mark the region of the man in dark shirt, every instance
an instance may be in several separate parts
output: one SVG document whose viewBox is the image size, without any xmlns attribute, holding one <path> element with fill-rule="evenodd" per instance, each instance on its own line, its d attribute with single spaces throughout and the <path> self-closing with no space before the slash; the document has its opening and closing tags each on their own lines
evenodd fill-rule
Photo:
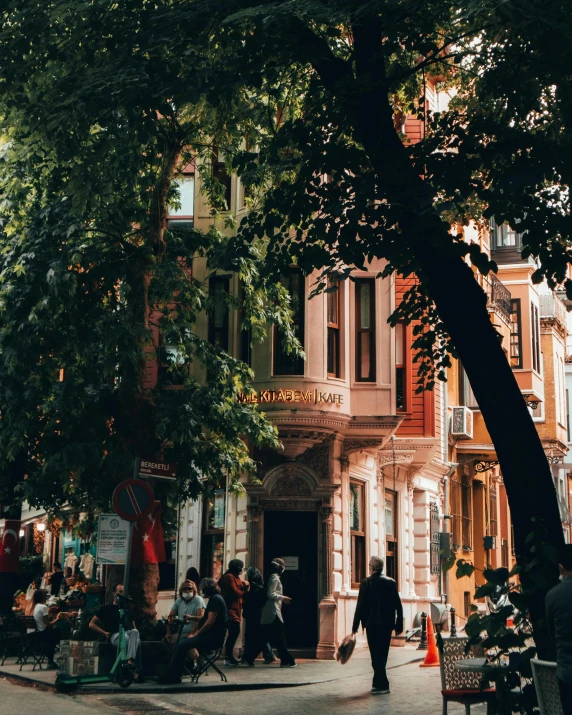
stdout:
<svg viewBox="0 0 572 715">
<path fill-rule="evenodd" d="M 131 611 L 127 609 L 127 604 L 122 602 L 124 594 L 124 584 L 117 584 L 114 594 L 114 599 L 112 604 L 105 605 L 100 608 L 90 622 L 89 627 L 109 639 L 112 645 L 119 645 L 120 607 L 123 608 L 123 623 L 127 650 L 128 662 L 134 666 L 136 675 L 135 680 L 139 683 L 143 682 L 140 634 L 136 627 Z"/>
<path fill-rule="evenodd" d="M 227 572 L 221 578 L 219 584 L 221 590 L 221 594 L 227 607 L 228 615 L 228 635 L 226 643 L 226 657 L 223 665 L 232 666 L 239 666 L 239 661 L 234 658 L 234 648 L 239 635 L 242 616 L 242 602 L 244 594 L 249 588 L 248 582 L 240 580 L 240 575 L 243 571 L 244 563 L 238 559 L 232 559 L 229 563 Z"/>
<path fill-rule="evenodd" d="M 204 597 L 208 599 L 204 616 L 199 622 L 199 626 L 196 632 L 180 640 L 176 648 L 167 674 L 159 679 L 159 683 L 180 683 L 186 657 L 190 655 L 195 663 L 201 651 L 207 651 L 216 650 L 222 646 L 226 633 L 227 608 L 224 600 L 220 594 L 220 590 L 215 580 L 211 578 L 204 578 L 201 583 L 201 590 Z"/>
<path fill-rule="evenodd" d="M 64 574 L 60 563 L 56 561 L 54 564 L 54 573 L 50 576 L 51 594 L 53 596 L 59 596 L 62 583 L 64 579 Z"/>
<path fill-rule="evenodd" d="M 399 635 L 403 630 L 403 610 L 396 583 L 393 579 L 386 577 L 382 575 L 384 561 L 380 557 L 372 556 L 369 563 L 370 571 L 370 576 L 361 583 L 357 605 L 353 623 L 352 633 L 356 634 L 360 624 L 365 628 L 374 672 L 371 694 L 389 694 L 389 683 L 386 673 L 386 667 L 392 631 Z"/>
<path fill-rule="evenodd" d="M 550 590 L 546 597 L 546 613 L 548 630 L 556 641 L 557 655 L 557 674 L 564 715 L 572 715 L 572 545 L 566 545 L 562 549 L 559 561 L 559 566 L 562 578 L 562 582 Z"/>
</svg>

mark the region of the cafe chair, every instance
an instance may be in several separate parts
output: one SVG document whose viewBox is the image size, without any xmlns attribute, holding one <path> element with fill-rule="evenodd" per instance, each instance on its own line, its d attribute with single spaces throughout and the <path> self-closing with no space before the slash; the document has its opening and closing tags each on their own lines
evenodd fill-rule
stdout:
<svg viewBox="0 0 572 715">
<path fill-rule="evenodd" d="M 531 662 L 533 677 L 540 713 L 542 715 L 563 715 L 563 710 L 561 702 L 556 671 L 557 664 L 554 662 L 532 659 Z"/>
<path fill-rule="evenodd" d="M 440 653 L 440 668 L 443 704 L 443 715 L 448 715 L 448 702 L 456 702 L 464 705 L 466 715 L 470 715 L 472 704 L 487 703 L 487 715 L 495 713 L 495 703 L 496 693 L 494 688 L 483 688 L 483 675 L 478 673 L 463 672 L 455 668 L 455 663 L 462 659 L 484 657 L 484 649 L 479 646 L 471 646 L 469 652 L 465 652 L 468 641 L 468 637 L 456 637 L 452 638 L 439 638 L 438 642 Z"/>
<path fill-rule="evenodd" d="M 12 615 L 8 614 L 0 617 L 0 666 L 4 665 L 6 660 L 10 658 L 16 658 L 16 664 L 19 664 L 26 630 L 21 621 Z"/>
<path fill-rule="evenodd" d="M 222 641 L 215 650 L 209 653 L 202 652 L 198 651 L 200 656 L 192 676 L 193 682 L 198 683 L 199 679 L 203 674 L 208 675 L 208 670 L 211 668 L 219 674 L 222 682 L 227 682 L 227 676 L 217 667 L 216 662 L 221 657 L 226 636 L 226 630 Z"/>
<path fill-rule="evenodd" d="M 37 666 L 41 670 L 42 664 L 47 658 L 45 641 L 38 638 L 38 633 L 34 617 L 24 617 L 22 621 L 27 630 L 33 628 L 33 631 L 24 635 L 22 645 L 22 650 L 17 662 L 20 666 L 19 670 L 21 671 L 24 665 L 28 665 L 31 661 L 33 665 L 32 670 L 35 671 Z"/>
</svg>

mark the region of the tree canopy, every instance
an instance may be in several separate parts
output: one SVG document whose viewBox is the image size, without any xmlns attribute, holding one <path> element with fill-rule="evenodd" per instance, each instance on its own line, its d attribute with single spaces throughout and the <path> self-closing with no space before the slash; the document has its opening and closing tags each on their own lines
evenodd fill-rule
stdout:
<svg viewBox="0 0 572 715">
<path fill-rule="evenodd" d="M 2 172 L 3 259 L 0 398 L 3 402 L 0 446 L 4 455 L 29 454 L 27 492 L 71 486 L 61 467 L 74 474 L 71 491 L 92 487 L 100 473 L 115 474 L 133 456 L 134 446 L 148 427 L 150 451 L 162 445 L 180 461 L 214 475 L 248 466 L 249 458 L 238 440 L 240 431 L 257 440 L 275 438 L 261 417 L 233 399 L 249 377 L 246 369 L 193 337 L 192 328 L 207 299 L 203 288 L 183 279 L 182 261 L 203 252 L 212 265 L 234 268 L 244 276 L 256 327 L 273 318 L 287 326 L 287 310 L 275 308 L 277 274 L 294 259 L 307 274 L 316 268 L 342 278 L 374 257 L 387 261 L 383 274 L 417 275 L 418 283 L 392 318 L 421 319 L 418 343 L 428 385 L 448 367 L 451 350 L 462 359 L 499 458 L 515 523 L 517 550 L 524 555 L 532 518 L 541 517 L 553 545 L 563 542 L 556 496 L 542 445 L 488 315 L 485 298 L 465 258 L 486 274 L 496 266 L 451 227 L 493 216 L 526 231 L 524 252 L 541 260 L 535 278 L 553 286 L 565 282 L 570 259 L 569 204 L 570 103 L 567 74 L 571 24 L 565 3 L 416 0 L 321 1 L 133 0 L 112 4 L 99 0 L 5 3 L 0 41 L 0 112 L 6 144 Z M 208 176 L 209 155 L 219 146 L 248 189 L 251 210 L 236 232 L 211 231 L 207 236 L 166 231 L 165 210 L 176 169 L 189 147 L 200 160 L 214 207 L 223 208 L 220 186 Z M 217 380 L 202 384 L 188 378 L 185 390 L 143 398 L 140 385 L 150 305 L 166 304 L 177 293 L 177 308 L 162 318 L 187 360 L 217 360 Z M 455 92 L 448 112 L 428 113 L 423 91 L 429 76 Z M 415 146 L 404 141 L 399 118 L 410 112 L 424 121 L 425 134 Z M 63 365 L 69 378 L 58 384 L 56 373 Z M 184 473 L 185 490 L 197 479 Z"/>
</svg>

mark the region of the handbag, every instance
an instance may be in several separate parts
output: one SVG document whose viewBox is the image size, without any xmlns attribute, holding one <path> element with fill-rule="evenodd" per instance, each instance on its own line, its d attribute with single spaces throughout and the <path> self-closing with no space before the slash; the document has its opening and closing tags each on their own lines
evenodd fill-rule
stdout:
<svg viewBox="0 0 572 715">
<path fill-rule="evenodd" d="M 356 642 L 356 635 L 352 633 L 344 638 L 342 642 L 339 646 L 336 655 L 336 660 L 342 665 L 348 662 L 351 657 L 355 648 Z"/>
</svg>

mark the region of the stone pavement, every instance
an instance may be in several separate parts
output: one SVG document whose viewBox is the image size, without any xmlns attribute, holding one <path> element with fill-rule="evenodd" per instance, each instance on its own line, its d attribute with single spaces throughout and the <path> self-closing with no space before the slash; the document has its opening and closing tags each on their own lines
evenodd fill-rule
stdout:
<svg viewBox="0 0 572 715">
<path fill-rule="evenodd" d="M 418 662 L 410 662 L 420 654 L 411 647 L 390 650 L 389 675 L 392 692 L 387 696 L 371 696 L 371 670 L 367 653 L 359 650 L 345 667 L 333 661 L 302 661 L 297 669 L 287 670 L 263 665 L 250 669 L 225 669 L 231 683 L 260 681 L 265 689 L 240 692 L 224 689 L 211 692 L 198 688 L 193 692 L 149 692 L 116 689 L 102 694 L 77 694 L 65 697 L 52 691 L 40 693 L 34 688 L 16 684 L 12 681 L 0 680 L 0 714 L 45 715 L 46 711 L 56 709 L 57 715 L 87 715 L 88 710 L 99 715 L 168 715 L 173 712 L 194 715 L 408 715 L 442 715 L 439 668 L 420 668 Z M 448 707 L 450 715 L 463 715 L 464 707 L 452 704 Z M 485 715 L 484 706 L 475 706 L 472 710 L 473 715 Z M 271 686 L 280 683 L 280 688 Z"/>
</svg>

